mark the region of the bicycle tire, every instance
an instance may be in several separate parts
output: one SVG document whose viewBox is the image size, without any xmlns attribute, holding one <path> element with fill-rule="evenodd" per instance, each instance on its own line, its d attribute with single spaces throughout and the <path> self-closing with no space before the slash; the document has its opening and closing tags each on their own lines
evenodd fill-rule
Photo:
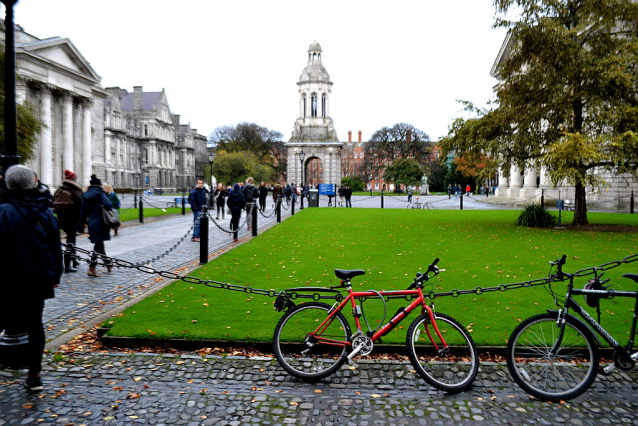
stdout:
<svg viewBox="0 0 638 426">
<path fill-rule="evenodd" d="M 336 372 L 344 363 L 347 359 L 348 347 L 344 345 L 340 350 L 338 346 L 325 345 L 315 342 L 313 347 L 309 347 L 306 343 L 307 336 L 316 329 L 327 316 L 332 307 L 324 303 L 316 302 L 310 302 L 301 304 L 290 310 L 280 319 L 274 331 L 273 340 L 274 353 L 277 360 L 284 370 L 298 378 L 310 382 L 319 380 Z M 323 331 L 321 335 L 335 340 L 350 341 L 351 335 L 349 324 L 341 312 L 337 312 L 330 324 Z M 302 350 L 311 350 L 316 353 L 301 354 Z"/>
<path fill-rule="evenodd" d="M 558 354 L 552 356 L 550 352 L 555 342 L 559 330 L 557 326 L 558 312 L 537 315 L 524 320 L 513 332 L 508 341 L 506 356 L 508 368 L 515 381 L 525 392 L 541 400 L 557 402 L 574 398 L 585 392 L 596 378 L 599 361 L 597 344 L 591 335 L 591 331 L 578 321 L 570 317 L 566 318 L 565 332 Z M 541 388 L 542 382 L 549 386 L 554 385 L 555 390 L 547 387 Z M 561 374 L 560 368 L 570 376 Z M 532 375 L 529 370 L 537 370 Z M 570 380 L 576 383 L 570 384 Z"/>
<path fill-rule="evenodd" d="M 459 392 L 468 389 L 472 384 L 477 375 L 479 368 L 479 361 L 477 348 L 472 338 L 468 332 L 459 322 L 449 315 L 437 312 L 435 316 L 437 326 L 441 332 L 449 347 L 449 352 L 442 354 L 436 350 L 429 337 L 419 328 L 423 323 L 430 324 L 430 315 L 422 315 L 418 317 L 411 323 L 406 336 L 406 344 L 410 361 L 420 377 L 433 387 L 451 393 Z M 436 340 L 437 336 L 432 326 L 429 331 Z"/>
</svg>

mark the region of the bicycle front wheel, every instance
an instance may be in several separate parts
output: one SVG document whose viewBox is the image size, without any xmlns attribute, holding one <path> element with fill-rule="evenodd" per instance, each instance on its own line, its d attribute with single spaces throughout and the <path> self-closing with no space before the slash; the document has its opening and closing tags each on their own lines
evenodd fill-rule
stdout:
<svg viewBox="0 0 638 426">
<path fill-rule="evenodd" d="M 431 323 L 429 315 L 421 315 L 413 321 L 408 330 L 406 338 L 406 343 L 410 360 L 416 371 L 427 383 L 438 389 L 448 392 L 460 392 L 470 387 L 478 372 L 479 366 L 478 352 L 475 343 L 465 328 L 451 316 L 437 312 L 435 316 L 436 324 L 448 347 L 443 346 Z"/>
<path fill-rule="evenodd" d="M 563 337 L 555 355 L 552 350 L 559 336 L 560 329 L 557 325 L 558 314 L 554 312 L 534 316 L 523 321 L 514 331 L 509 339 L 506 353 L 508 369 L 514 379 L 524 391 L 537 398 L 550 401 L 568 400 L 585 392 L 592 384 L 597 374 L 598 362 L 597 346 L 588 330 L 575 319 L 567 316 Z"/>
<path fill-rule="evenodd" d="M 321 327 L 322 323 L 327 319 L 331 306 L 324 303 L 311 302 L 301 304 L 287 312 L 279 321 L 274 331 L 273 340 L 275 357 L 284 370 L 296 377 L 308 381 L 315 381 L 327 377 L 339 369 L 347 359 L 347 345 L 343 342 L 349 342 L 351 334 L 349 324 L 343 315 L 339 311 Z"/>
</svg>

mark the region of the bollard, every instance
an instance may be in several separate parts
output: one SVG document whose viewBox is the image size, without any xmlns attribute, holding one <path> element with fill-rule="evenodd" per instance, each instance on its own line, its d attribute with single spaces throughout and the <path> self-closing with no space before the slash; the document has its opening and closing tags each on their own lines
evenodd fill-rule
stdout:
<svg viewBox="0 0 638 426">
<path fill-rule="evenodd" d="M 140 223 L 144 223 L 143 206 L 143 198 L 141 194 L 140 193 L 139 208 L 139 221 Z"/>
<path fill-rule="evenodd" d="M 209 222 L 207 214 L 207 210 L 200 211 L 200 264 L 206 264 L 208 261 L 208 256 Z"/>
<path fill-rule="evenodd" d="M 296 202 L 294 199 L 293 202 L 291 204 L 291 216 L 295 214 L 295 206 Z"/>
<path fill-rule="evenodd" d="M 300 195 L 301 201 L 300 210 L 304 209 L 303 200 L 304 196 L 304 192 L 302 190 L 302 194 Z"/>
<path fill-rule="evenodd" d="M 544 209 L 544 190 L 543 188 L 541 195 L 541 208 Z"/>
<path fill-rule="evenodd" d="M 634 214 L 634 193 L 632 189 L 632 191 L 630 201 L 630 214 Z"/>
<path fill-rule="evenodd" d="M 257 203 L 254 203 L 251 211 L 252 215 L 252 236 L 255 237 L 258 235 L 258 208 Z"/>
<path fill-rule="evenodd" d="M 460 193 L 460 210 L 463 210 L 463 195 L 464 194 Z"/>
<path fill-rule="evenodd" d="M 183 191 L 182 200 L 182 215 L 185 215 L 186 210 L 185 205 L 185 191 Z"/>
<path fill-rule="evenodd" d="M 485 194 L 486 194 L 486 198 L 490 197 L 489 196 L 489 187 L 486 187 Z"/>
<path fill-rule="evenodd" d="M 384 193 L 382 189 L 381 194 L 381 209 L 385 208 L 384 207 Z"/>
<path fill-rule="evenodd" d="M 134 204 L 133 208 L 137 208 L 137 190 L 135 190 L 134 193 Z"/>
<path fill-rule="evenodd" d="M 276 205 L 276 209 L 277 223 L 281 223 L 281 198 L 279 198 Z"/>
</svg>

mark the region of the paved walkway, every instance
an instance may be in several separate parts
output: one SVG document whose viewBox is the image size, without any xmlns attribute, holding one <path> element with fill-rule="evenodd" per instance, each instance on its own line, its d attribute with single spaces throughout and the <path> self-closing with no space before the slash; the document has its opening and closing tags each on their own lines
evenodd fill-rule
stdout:
<svg viewBox="0 0 638 426">
<path fill-rule="evenodd" d="M 272 358 L 219 357 L 211 356 L 104 353 L 95 354 L 87 353 L 56 362 L 49 361 L 44 372 L 45 390 L 40 394 L 28 395 L 20 380 L 0 370 L 0 425 L 35 424 L 160 424 L 209 425 L 273 424 L 329 425 L 354 424 L 367 425 L 400 424 L 431 425 L 476 423 L 481 424 L 599 425 L 604 424 L 638 424 L 638 396 L 635 382 L 638 372 L 616 372 L 610 377 L 599 377 L 589 392 L 564 404 L 550 404 L 531 399 L 511 382 L 505 366 L 497 363 L 483 363 L 479 375 L 470 390 L 454 395 L 448 395 L 430 387 L 416 375 L 409 362 L 359 360 L 353 365 L 347 365 L 327 380 L 314 384 L 299 381 L 286 374 Z"/>
</svg>

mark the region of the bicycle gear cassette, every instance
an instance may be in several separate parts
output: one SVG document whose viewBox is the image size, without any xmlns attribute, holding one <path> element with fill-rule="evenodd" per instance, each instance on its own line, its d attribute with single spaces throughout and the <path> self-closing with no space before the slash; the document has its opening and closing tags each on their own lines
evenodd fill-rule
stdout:
<svg viewBox="0 0 638 426">
<path fill-rule="evenodd" d="M 629 358 L 629 359 L 622 357 L 620 353 L 618 351 L 614 351 L 613 356 L 612 358 L 615 366 L 620 369 L 623 370 L 627 371 L 633 369 L 635 362 L 633 359 Z"/>
<path fill-rule="evenodd" d="M 353 338 L 352 345 L 353 349 L 357 349 L 357 348 L 361 347 L 360 352 L 359 350 L 358 355 L 364 355 L 362 356 L 368 355 L 372 352 L 373 346 L 373 342 L 368 336 L 360 335 Z"/>
</svg>

